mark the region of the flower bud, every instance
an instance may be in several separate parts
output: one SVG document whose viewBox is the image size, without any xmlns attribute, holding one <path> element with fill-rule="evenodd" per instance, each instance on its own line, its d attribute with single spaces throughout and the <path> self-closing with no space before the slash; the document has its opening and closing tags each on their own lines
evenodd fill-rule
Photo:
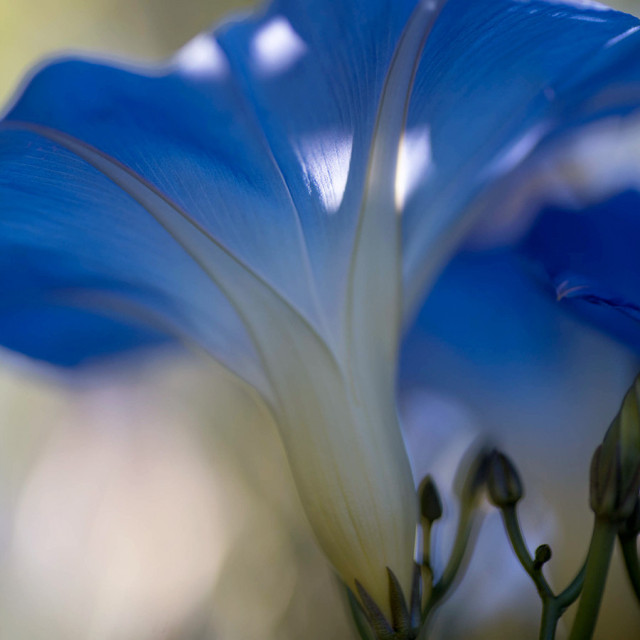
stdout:
<svg viewBox="0 0 640 640">
<path fill-rule="evenodd" d="M 423 480 L 419 489 L 421 515 L 424 520 L 431 524 L 442 517 L 443 509 L 439 493 L 436 485 L 431 475 L 427 475 Z"/>
<path fill-rule="evenodd" d="M 614 419 L 606 434 L 602 444 L 597 448 L 592 459 L 591 470 L 590 499 L 591 507 L 598 517 L 613 521 L 627 520 L 632 514 L 637 501 L 640 488 L 640 415 L 638 397 L 640 393 L 640 378 L 636 378 L 634 383 L 625 396 L 620 410 Z"/>
<path fill-rule="evenodd" d="M 497 507 L 502 508 L 515 505 L 523 496 L 523 490 L 521 481 L 519 475 L 514 466 L 507 456 L 495 449 L 489 456 L 487 475 L 487 486 L 491 502 Z"/>
<path fill-rule="evenodd" d="M 543 567 L 542 566 L 550 560 L 552 556 L 552 551 L 548 544 L 543 544 L 536 548 L 534 559 L 534 569 L 539 570 Z"/>
</svg>

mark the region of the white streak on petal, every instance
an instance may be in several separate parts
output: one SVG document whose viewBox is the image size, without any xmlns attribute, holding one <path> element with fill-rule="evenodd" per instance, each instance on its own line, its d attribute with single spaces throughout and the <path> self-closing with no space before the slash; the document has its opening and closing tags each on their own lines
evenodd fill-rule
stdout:
<svg viewBox="0 0 640 640">
<path fill-rule="evenodd" d="M 193 39 L 180 50 L 176 57 L 178 64 L 184 72 L 197 76 L 223 78 L 228 74 L 229 70 L 228 62 L 221 48 L 213 37 L 205 34 L 201 34 Z"/>
<path fill-rule="evenodd" d="M 342 133 L 331 131 L 306 137 L 300 141 L 297 153 L 303 168 L 303 177 L 309 193 L 320 197 L 323 206 L 328 214 L 333 214 L 337 212 L 342 202 L 346 188 L 352 152 L 353 137 Z"/>
<path fill-rule="evenodd" d="M 254 65 L 257 71 L 264 76 L 271 76 L 282 73 L 292 67 L 307 51 L 307 45 L 294 30 L 289 21 L 281 15 L 271 20 L 258 30 L 251 44 L 251 51 Z"/>
<path fill-rule="evenodd" d="M 594 23 L 605 23 L 606 21 L 605 19 L 592 16 L 584 15 L 575 15 L 570 17 L 571 19 L 579 21 L 582 21 Z"/>
<path fill-rule="evenodd" d="M 517 241 L 530 227 L 537 213 L 544 205 L 553 204 L 571 208 L 580 208 L 631 188 L 640 189 L 640 116 L 636 115 L 624 118 L 612 117 L 581 129 L 578 134 L 569 137 L 549 150 L 541 150 L 541 154 L 534 154 L 509 186 L 498 184 L 499 193 L 494 191 L 485 204 L 488 214 L 482 217 L 469 237 L 471 245 L 482 247 L 509 244 Z M 495 207 L 496 198 L 500 199 L 500 208 Z"/>
<path fill-rule="evenodd" d="M 430 127 L 426 126 L 406 131 L 401 141 L 398 162 L 395 187 L 396 191 L 396 210 L 401 211 L 405 203 L 412 195 L 422 180 L 426 178 L 433 168 L 433 163 L 431 142 Z"/>
<path fill-rule="evenodd" d="M 543 136 L 546 130 L 546 126 L 540 126 L 534 127 L 523 135 L 502 154 L 499 157 L 496 162 L 491 165 L 487 172 L 487 177 L 495 178 L 517 167 L 535 148 Z"/>
<path fill-rule="evenodd" d="M 560 4 L 573 7 L 584 10 L 601 11 L 612 11 L 611 7 L 602 4 L 593 0 L 545 0 L 549 4 Z M 529 3 L 531 0 L 517 0 L 522 3 Z M 537 12 L 536 8 L 535 12 Z"/>
<path fill-rule="evenodd" d="M 588 9 L 598 11 L 612 11 L 611 7 L 605 5 L 601 3 L 597 2 L 593 0 L 546 0 L 552 2 L 557 2 L 568 5 L 576 7 L 582 9 Z"/>
<path fill-rule="evenodd" d="M 608 48 L 617 44 L 635 33 L 640 30 L 640 26 L 635 26 L 609 40 L 605 45 L 605 48 Z"/>
</svg>

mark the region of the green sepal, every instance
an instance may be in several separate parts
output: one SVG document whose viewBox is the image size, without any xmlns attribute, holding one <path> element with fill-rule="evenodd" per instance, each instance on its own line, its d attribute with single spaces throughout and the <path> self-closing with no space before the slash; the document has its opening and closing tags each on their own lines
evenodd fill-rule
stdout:
<svg viewBox="0 0 640 640">
<path fill-rule="evenodd" d="M 387 619 L 373 599 L 360 583 L 356 579 L 355 584 L 359 599 L 364 609 L 370 624 L 374 631 L 378 640 L 395 640 L 395 635 L 392 627 Z"/>
<path fill-rule="evenodd" d="M 387 567 L 390 607 L 391 607 L 392 623 L 393 629 L 401 635 L 401 637 L 405 637 L 411 630 L 411 620 L 407 604 L 399 582 L 397 578 L 391 569 Z"/>
<path fill-rule="evenodd" d="M 361 604 L 350 588 L 345 586 L 350 611 L 359 636 L 361 640 L 376 640 L 376 639 L 371 628 L 366 614 Z"/>
</svg>

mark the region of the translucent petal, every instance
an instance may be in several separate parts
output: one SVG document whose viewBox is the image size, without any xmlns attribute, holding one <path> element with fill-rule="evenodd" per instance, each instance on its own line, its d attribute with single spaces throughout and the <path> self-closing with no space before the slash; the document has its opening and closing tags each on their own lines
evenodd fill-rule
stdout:
<svg viewBox="0 0 640 640">
<path fill-rule="evenodd" d="M 0 182 L 0 242 L 2 246 L 3 343 L 39 358 L 70 365 L 87 358 L 143 343 L 180 335 L 200 344 L 236 372 L 263 390 L 264 382 L 252 344 L 233 308 L 182 247 L 132 198 L 75 153 L 34 131 L 5 124 L 0 130 L 0 164 L 3 173 Z M 98 312 L 108 319 L 97 319 Z"/>
</svg>

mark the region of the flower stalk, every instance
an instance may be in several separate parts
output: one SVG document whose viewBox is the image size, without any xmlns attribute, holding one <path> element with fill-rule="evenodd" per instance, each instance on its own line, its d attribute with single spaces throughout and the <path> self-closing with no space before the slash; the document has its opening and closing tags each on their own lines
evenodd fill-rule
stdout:
<svg viewBox="0 0 640 640">
<path fill-rule="evenodd" d="M 628 576 L 632 587 L 639 603 L 640 603 L 640 561 L 637 544 L 638 535 L 640 534 L 640 498 L 639 496 L 632 513 L 621 528 L 619 532 L 619 538 L 622 552 Z"/>
<path fill-rule="evenodd" d="M 599 611 L 618 528 L 617 524 L 602 518 L 596 517 L 586 565 L 584 584 L 582 591 L 576 616 L 570 633 L 569 640 L 589 640 L 593 634 Z"/>
</svg>

